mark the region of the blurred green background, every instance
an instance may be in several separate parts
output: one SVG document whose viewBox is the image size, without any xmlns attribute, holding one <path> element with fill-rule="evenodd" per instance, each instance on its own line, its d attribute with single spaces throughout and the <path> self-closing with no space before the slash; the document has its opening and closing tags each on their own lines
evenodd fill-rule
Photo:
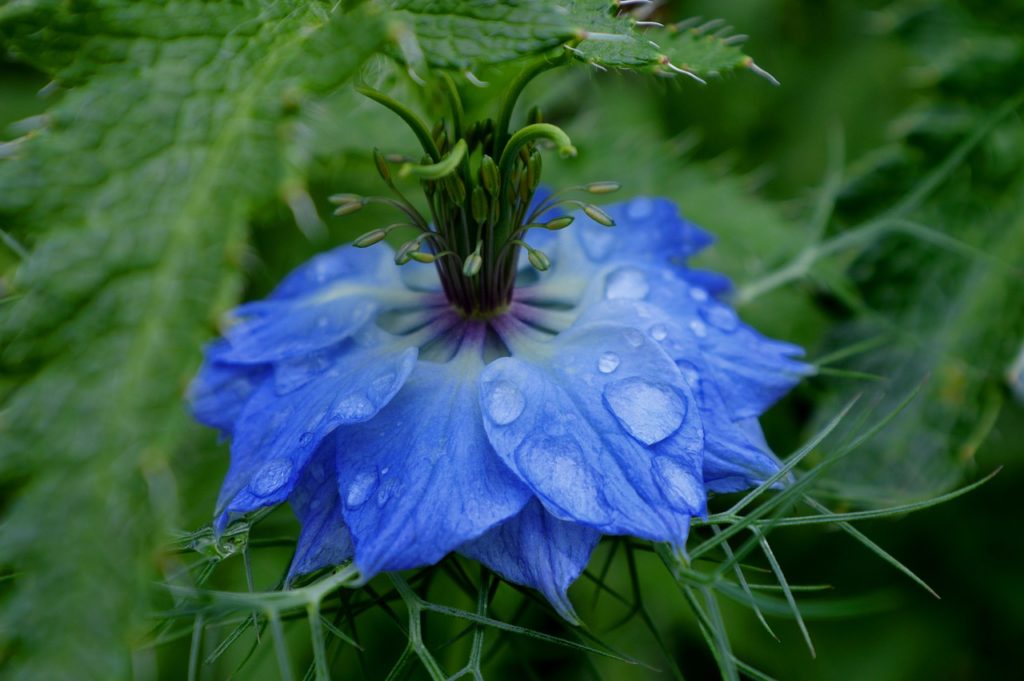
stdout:
<svg viewBox="0 0 1024 681">
<path fill-rule="evenodd" d="M 853 0 L 666 2 L 653 18 L 721 17 L 751 37 L 745 49 L 782 82 L 777 88 L 744 72 L 708 85 L 577 69 L 546 74 L 526 94 L 569 133 L 581 152 L 576 160 L 544 159 L 550 185 L 616 178 L 624 184 L 621 197 L 650 193 L 675 198 L 686 216 L 714 232 L 720 241 L 697 262 L 735 278 L 742 316 L 769 335 L 802 343 L 813 361 L 860 346 L 865 350 L 830 363 L 764 419 L 769 442 L 780 454 L 794 450 L 854 395 L 861 394 L 858 411 L 875 420 L 920 385 L 918 398 L 880 434 L 829 472 L 815 491 L 838 508 L 871 508 L 932 497 L 1003 467 L 995 479 L 962 499 L 906 517 L 861 523 L 858 527 L 929 583 L 942 598 L 938 601 L 840 531 L 811 528 L 781 529 L 772 535 L 773 546 L 791 584 L 828 584 L 828 591 L 798 593 L 818 655 L 811 658 L 792 619 L 767 614 L 780 640 L 773 639 L 746 608 L 725 601 L 723 606 L 737 657 L 781 679 L 975 679 L 1015 675 L 1024 628 L 1024 541 L 1020 539 L 1024 406 L 1013 398 L 1006 372 L 1024 343 L 1024 124 L 1020 100 L 1000 112 L 1024 87 L 1024 6 L 1018 0 L 859 2 Z M 509 635 L 488 660 L 488 678 L 670 678 L 669 664 L 639 617 L 611 628 L 627 610 L 606 594 L 594 606 L 594 586 L 585 578 L 570 592 L 590 630 L 618 650 L 661 669 L 662 673 Z M 383 110 L 343 92 L 331 98 L 304 123 L 330 143 L 317 151 L 309 192 L 326 216 L 328 193 L 380 191 L 368 152 L 373 145 L 394 153 L 412 149 L 412 139 Z M 270 202 L 252 229 L 251 247 L 245 252 L 246 297 L 260 297 L 296 263 L 385 219 L 370 209 L 352 219 L 326 218 L 326 232 L 304 237 L 284 203 Z M 684 601 L 658 559 L 641 552 L 638 573 L 655 629 L 687 678 L 709 678 L 718 673 Z M 189 531 L 207 523 L 228 451 L 207 431 L 194 427 L 172 461 L 176 524 Z M 338 678 L 382 678 L 405 644 L 404 635 L 384 611 L 373 611 L 359 623 L 364 655 L 343 646 L 337 662 Z M 11 59 L 0 64 L 0 140 L 25 134 L 49 103 L 38 94 L 48 79 Z M 252 558 L 256 588 L 273 588 L 286 565 L 296 528 L 286 508 L 257 525 Z M 173 641 L 141 644 L 132 661 L 137 678 L 184 679 L 190 647 L 191 624 L 177 621 Z M 240 672 L 253 640 L 251 632 L 201 672 L 200 678 L 277 678 L 278 670 L 266 638 Z M 493 615 L 562 636 L 572 635 L 544 609 L 502 587 Z M 491 88 L 463 88 L 472 112 L 487 115 L 506 72 L 483 74 Z M 243 562 L 232 558 L 212 578 L 216 588 L 245 590 Z M 437 645 L 463 630 L 448 618 L 427 618 L 428 641 Z M 473 603 L 440 577 L 430 599 L 472 609 Z M 308 636 L 300 619 L 288 632 L 296 661 L 308 662 Z M 628 591 L 630 580 L 622 550 L 617 550 L 607 582 Z M 0 249 L 0 293 L 7 287 L 17 256 L 10 247 Z M 872 219 L 895 209 L 906 223 L 901 230 L 873 229 Z M 464 637 L 438 655 L 457 667 L 469 644 Z M 206 631 L 203 655 L 215 650 L 231 627 Z M 164 575 L 195 558 L 162 556 Z M 590 570 L 598 572 L 611 543 L 596 554 Z M 780 269 L 794 275 L 769 287 Z"/>
</svg>

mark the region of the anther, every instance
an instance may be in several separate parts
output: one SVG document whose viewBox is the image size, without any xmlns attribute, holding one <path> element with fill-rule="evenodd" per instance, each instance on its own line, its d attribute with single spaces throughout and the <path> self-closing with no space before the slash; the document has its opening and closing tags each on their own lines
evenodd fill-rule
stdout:
<svg viewBox="0 0 1024 681">
<path fill-rule="evenodd" d="M 479 244 L 477 250 L 469 255 L 464 262 L 462 271 L 465 276 L 471 278 L 476 276 L 482 268 L 483 260 L 479 252 Z"/>
<path fill-rule="evenodd" d="M 343 204 L 333 211 L 335 216 L 344 216 L 352 214 L 362 209 L 365 204 L 365 200 L 361 199 L 360 200 Z"/>
<path fill-rule="evenodd" d="M 561 216 L 542 224 L 545 229 L 555 231 L 563 229 L 567 227 L 573 223 L 575 218 L 572 216 Z"/>
<path fill-rule="evenodd" d="M 385 239 L 388 233 L 383 229 L 374 229 L 358 237 L 352 242 L 354 247 L 361 248 L 365 248 L 373 245 Z"/>
<path fill-rule="evenodd" d="M 586 215 L 597 223 L 607 227 L 611 227 L 615 225 L 615 221 L 605 212 L 596 206 L 589 204 L 582 204 L 581 208 Z"/>
<path fill-rule="evenodd" d="M 600 181 L 590 183 L 584 186 L 584 190 L 592 194 L 608 194 L 618 191 L 621 187 L 620 183 L 613 181 Z"/>
<path fill-rule="evenodd" d="M 539 271 L 547 271 L 550 267 L 550 261 L 547 255 L 541 251 L 534 249 L 528 247 L 528 260 L 533 267 Z"/>
</svg>

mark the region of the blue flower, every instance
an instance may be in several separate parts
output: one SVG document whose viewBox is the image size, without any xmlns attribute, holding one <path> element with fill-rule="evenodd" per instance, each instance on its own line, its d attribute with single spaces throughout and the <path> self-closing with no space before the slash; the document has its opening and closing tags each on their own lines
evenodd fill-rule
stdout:
<svg viewBox="0 0 1024 681">
<path fill-rule="evenodd" d="M 681 217 L 672 202 L 641 197 L 606 209 L 618 226 L 610 230 L 580 214 L 572 231 L 531 230 L 528 244 L 549 254 L 550 266 L 538 273 L 521 257 L 509 300 L 482 314 L 461 312 L 434 265 L 412 262 L 398 269 L 386 246 L 362 249 L 345 246 L 317 256 L 291 273 L 267 299 L 237 307 L 224 338 L 211 344 L 189 394 L 195 417 L 231 438 L 231 462 L 215 511 L 221 528 L 232 516 L 289 501 L 303 526 L 288 579 L 352 559 L 365 580 L 378 573 L 434 564 L 453 551 L 476 559 L 511 581 L 539 589 L 565 618 L 575 619 L 567 594 L 601 535 L 627 535 L 684 547 L 691 519 L 706 515 L 707 493 L 749 489 L 779 470 L 780 463 L 765 444 L 757 418 L 809 371 L 797 346 L 766 338 L 742 322 L 721 298 L 730 288 L 724 276 L 688 268 L 684 260 L 711 242 L 709 235 Z"/>
</svg>

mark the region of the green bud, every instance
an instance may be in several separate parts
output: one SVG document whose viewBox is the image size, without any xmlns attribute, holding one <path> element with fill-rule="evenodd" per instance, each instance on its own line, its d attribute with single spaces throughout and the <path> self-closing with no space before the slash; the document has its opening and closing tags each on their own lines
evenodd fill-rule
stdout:
<svg viewBox="0 0 1024 681">
<path fill-rule="evenodd" d="M 410 253 L 409 256 L 412 259 L 422 263 L 433 263 L 437 257 L 434 254 L 430 253 L 416 251 Z"/>
<path fill-rule="evenodd" d="M 498 223 L 501 217 L 501 201 L 495 199 L 490 202 L 490 221 L 494 224 Z"/>
<path fill-rule="evenodd" d="M 436 123 L 431 132 L 431 136 L 438 149 L 443 151 L 446 148 L 448 139 L 444 121 L 443 119 Z"/>
<path fill-rule="evenodd" d="M 574 222 L 574 216 L 561 216 L 553 219 L 542 225 L 547 229 L 554 231 L 566 228 Z"/>
<path fill-rule="evenodd" d="M 550 261 L 547 255 L 541 251 L 534 249 L 528 249 L 528 260 L 533 267 L 539 271 L 546 271 L 550 266 Z"/>
<path fill-rule="evenodd" d="M 499 190 L 500 177 L 497 165 L 491 157 L 485 154 L 481 160 L 480 173 L 481 182 L 486 191 L 493 197 L 496 196 Z"/>
<path fill-rule="evenodd" d="M 594 221 L 606 227 L 611 227 L 615 225 L 614 221 L 607 213 L 595 206 L 590 204 L 584 204 L 582 207 L 583 212 Z"/>
<path fill-rule="evenodd" d="M 535 150 L 530 156 L 527 168 L 527 175 L 529 179 L 531 190 L 535 190 L 540 183 L 542 172 L 542 157 L 540 153 Z"/>
<path fill-rule="evenodd" d="M 518 189 L 519 199 L 524 203 L 528 204 L 533 194 L 531 179 L 528 170 L 523 172 L 522 172 L 518 179 Z"/>
<path fill-rule="evenodd" d="M 461 179 L 454 175 L 450 175 L 444 179 L 444 186 L 449 197 L 453 203 L 460 206 L 464 204 L 466 199 L 466 189 L 464 184 Z"/>
<path fill-rule="evenodd" d="M 488 204 L 486 195 L 482 187 L 477 186 L 473 188 L 471 196 L 471 213 L 475 222 L 479 223 L 483 223 L 487 220 L 488 214 Z"/>
<path fill-rule="evenodd" d="M 463 273 L 466 277 L 474 277 L 481 271 L 483 260 L 479 253 L 475 252 L 469 255 L 464 262 Z"/>
<path fill-rule="evenodd" d="M 374 155 L 374 159 L 378 172 L 386 184 L 390 185 L 392 182 L 390 169 L 384 156 L 379 150 L 375 148 L 373 153 Z"/>
<path fill-rule="evenodd" d="M 385 239 L 387 235 L 387 231 L 383 229 L 374 229 L 356 238 L 353 242 L 353 246 L 360 248 L 365 248 L 373 245 Z"/>
<path fill-rule="evenodd" d="M 601 182 L 595 182 L 585 185 L 584 188 L 587 192 L 594 194 L 605 194 L 612 193 L 619 190 L 621 187 L 620 183 L 613 181 L 605 181 Z"/>
<path fill-rule="evenodd" d="M 358 202 L 362 202 L 362 196 L 350 193 L 340 193 L 338 194 L 334 194 L 328 197 L 328 199 L 331 203 L 338 204 L 344 204 Z"/>
</svg>

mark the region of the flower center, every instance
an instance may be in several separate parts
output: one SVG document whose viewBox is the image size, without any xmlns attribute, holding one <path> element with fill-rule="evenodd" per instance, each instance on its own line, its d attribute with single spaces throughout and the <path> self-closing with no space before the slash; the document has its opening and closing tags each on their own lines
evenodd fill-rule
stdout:
<svg viewBox="0 0 1024 681">
<path fill-rule="evenodd" d="M 413 261 L 434 264 L 445 295 L 452 308 L 465 318 L 484 321 L 498 317 L 508 310 L 519 270 L 521 254 L 525 250 L 530 268 L 545 272 L 551 265 L 548 255 L 529 244 L 528 232 L 533 229 L 559 230 L 569 226 L 574 219 L 560 211 L 564 205 L 582 209 L 590 218 L 609 227 L 614 224 L 609 216 L 592 204 L 564 197 L 567 192 L 577 190 L 599 195 L 617 190 L 617 182 L 599 182 L 548 195 L 538 191 L 542 175 L 541 145 L 553 145 L 564 158 L 577 153 L 565 131 L 544 121 L 536 108 L 528 115 L 526 125 L 510 133 L 510 119 L 517 97 L 530 79 L 555 64 L 543 60 L 525 70 L 506 92 L 498 117 L 464 125 L 462 103 L 455 83 L 446 77 L 449 117 L 443 117 L 429 130 L 417 114 L 382 93 L 363 87 L 360 92 L 397 113 L 416 135 L 425 153 L 419 164 L 406 157 L 373 152 L 377 169 L 393 196 L 371 197 L 340 193 L 330 198 L 340 206 L 334 213 L 345 216 L 370 203 L 387 204 L 403 213 L 407 221 L 368 231 L 353 242 L 356 247 L 369 247 L 389 237 L 392 231 L 408 229 L 419 233 L 399 246 L 394 261 L 401 266 Z M 428 219 L 409 202 L 396 185 L 396 176 L 417 178 L 428 208 Z"/>
</svg>

